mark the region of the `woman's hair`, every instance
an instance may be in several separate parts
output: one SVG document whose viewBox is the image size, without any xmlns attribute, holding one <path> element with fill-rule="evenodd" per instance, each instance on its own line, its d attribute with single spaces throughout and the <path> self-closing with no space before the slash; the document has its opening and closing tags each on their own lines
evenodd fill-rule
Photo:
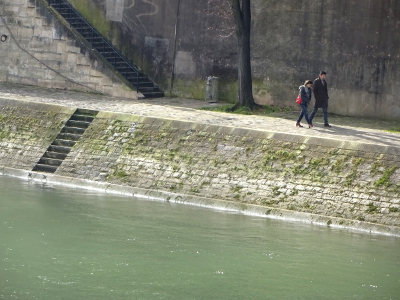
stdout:
<svg viewBox="0 0 400 300">
<path fill-rule="evenodd" d="M 313 84 L 314 83 L 310 80 L 306 80 L 304 84 L 305 86 L 309 84 Z"/>
</svg>

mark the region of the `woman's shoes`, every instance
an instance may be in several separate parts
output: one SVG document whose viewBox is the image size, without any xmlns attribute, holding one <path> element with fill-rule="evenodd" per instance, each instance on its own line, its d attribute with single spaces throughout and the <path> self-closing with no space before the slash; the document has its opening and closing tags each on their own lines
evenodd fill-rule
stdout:
<svg viewBox="0 0 400 300">
<path fill-rule="evenodd" d="M 304 127 L 299 123 L 300 122 L 296 123 L 296 127 Z M 308 125 L 308 128 L 312 128 L 313 126 L 312 122 L 311 124 L 310 122 Z"/>
<path fill-rule="evenodd" d="M 300 122 L 296 123 L 296 127 L 304 127 L 299 123 Z M 310 122 L 308 125 L 308 128 L 312 128 L 313 126 L 312 122 L 311 124 Z"/>
</svg>

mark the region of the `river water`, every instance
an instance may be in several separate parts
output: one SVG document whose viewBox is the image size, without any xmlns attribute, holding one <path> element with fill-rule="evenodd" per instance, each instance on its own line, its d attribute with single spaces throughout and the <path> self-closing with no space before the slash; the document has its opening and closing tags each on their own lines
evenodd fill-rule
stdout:
<svg viewBox="0 0 400 300">
<path fill-rule="evenodd" d="M 400 238 L 380 235 L 374 235 L 307 224 L 247 216 L 186 205 L 163 202 L 153 202 L 135 198 L 98 193 L 82 189 L 71 189 L 60 187 L 48 187 L 42 184 L 0 176 L 0 299 L 78 300 L 163 299 L 202 299 L 206 300 L 261 299 L 400 299 Z"/>
</svg>

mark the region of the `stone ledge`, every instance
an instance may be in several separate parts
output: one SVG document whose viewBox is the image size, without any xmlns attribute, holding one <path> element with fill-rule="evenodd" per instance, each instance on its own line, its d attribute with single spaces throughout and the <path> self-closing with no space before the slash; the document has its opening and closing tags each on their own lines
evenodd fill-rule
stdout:
<svg viewBox="0 0 400 300">
<path fill-rule="evenodd" d="M 250 136 L 255 138 L 259 138 L 263 137 L 267 139 L 271 139 L 286 142 L 328 147 L 342 149 L 358 151 L 365 151 L 375 153 L 390 155 L 400 156 L 400 147 L 379 145 L 359 142 L 353 142 L 317 137 L 312 137 L 287 133 L 278 133 L 270 131 L 253 129 L 249 129 L 238 127 L 222 125 L 219 126 L 207 124 L 200 124 L 195 121 L 187 121 L 175 120 L 172 118 L 167 118 L 144 116 L 135 115 L 135 114 L 100 111 L 96 118 L 101 118 L 108 119 L 112 116 L 114 120 L 125 121 L 139 121 L 143 124 L 161 124 L 159 125 L 169 124 L 174 128 L 210 132 L 214 132 L 232 134 L 245 137 Z"/>
</svg>

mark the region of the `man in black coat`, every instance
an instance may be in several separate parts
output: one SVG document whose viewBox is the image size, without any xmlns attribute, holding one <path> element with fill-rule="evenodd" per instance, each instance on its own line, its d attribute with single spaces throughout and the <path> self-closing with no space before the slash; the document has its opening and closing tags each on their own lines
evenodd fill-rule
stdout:
<svg viewBox="0 0 400 300">
<path fill-rule="evenodd" d="M 309 119 L 310 119 L 311 123 L 315 115 L 319 108 L 322 108 L 323 112 L 324 124 L 325 127 L 331 127 L 328 122 L 328 111 L 327 113 L 328 105 L 328 100 L 329 98 L 328 93 L 328 89 L 326 81 L 325 82 L 326 76 L 326 72 L 322 71 L 321 71 L 318 78 L 314 80 L 313 87 L 313 91 L 315 99 L 315 103 L 313 111 L 312 111 Z"/>
</svg>

